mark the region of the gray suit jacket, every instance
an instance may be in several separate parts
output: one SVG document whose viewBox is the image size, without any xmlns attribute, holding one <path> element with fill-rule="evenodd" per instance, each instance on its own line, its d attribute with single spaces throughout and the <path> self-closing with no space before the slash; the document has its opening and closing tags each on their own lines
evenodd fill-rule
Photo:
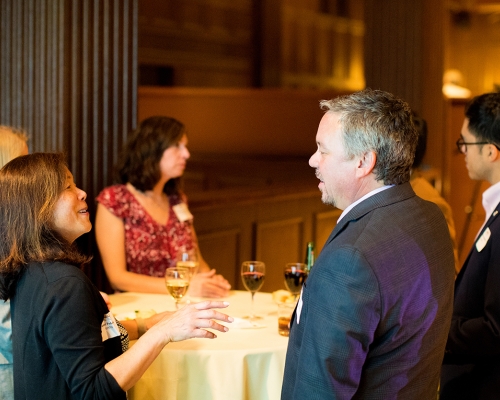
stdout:
<svg viewBox="0 0 500 400">
<path fill-rule="evenodd" d="M 300 321 L 297 308 L 292 320 L 281 399 L 374 399 L 435 400 L 444 350 L 452 312 L 454 269 L 453 249 L 445 219 L 437 206 L 416 196 L 408 182 L 377 193 L 354 207 L 336 226 L 320 254 L 303 288 Z"/>
</svg>

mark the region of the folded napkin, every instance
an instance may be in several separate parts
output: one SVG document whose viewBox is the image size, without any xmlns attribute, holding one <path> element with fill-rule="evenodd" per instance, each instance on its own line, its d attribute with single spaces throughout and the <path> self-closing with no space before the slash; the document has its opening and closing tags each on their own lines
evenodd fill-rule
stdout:
<svg viewBox="0 0 500 400">
<path fill-rule="evenodd" d="M 231 323 L 224 323 L 222 322 L 220 323 L 232 329 L 255 329 L 264 328 L 267 326 L 262 323 L 241 318 L 238 318 L 234 317 L 234 321 Z"/>
<path fill-rule="evenodd" d="M 115 318 L 120 321 L 125 320 L 133 320 L 138 316 L 139 316 L 144 319 L 144 318 L 148 318 L 152 316 L 157 313 L 153 310 L 135 310 L 137 311 L 133 311 L 121 313 L 115 315 Z"/>
</svg>

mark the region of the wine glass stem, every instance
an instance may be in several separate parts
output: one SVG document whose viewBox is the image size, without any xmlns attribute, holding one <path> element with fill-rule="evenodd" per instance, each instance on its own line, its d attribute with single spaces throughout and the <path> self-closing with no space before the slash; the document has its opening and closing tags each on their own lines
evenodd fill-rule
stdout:
<svg viewBox="0 0 500 400">
<path fill-rule="evenodd" d="M 251 292 L 251 299 L 252 297 L 251 306 L 251 313 L 250 318 L 253 319 L 255 318 L 254 309 L 254 298 L 255 292 Z"/>
</svg>

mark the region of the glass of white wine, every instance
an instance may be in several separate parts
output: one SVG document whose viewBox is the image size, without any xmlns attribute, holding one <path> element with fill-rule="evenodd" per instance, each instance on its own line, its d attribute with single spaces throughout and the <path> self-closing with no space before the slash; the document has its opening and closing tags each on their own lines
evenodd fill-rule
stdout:
<svg viewBox="0 0 500 400">
<path fill-rule="evenodd" d="M 183 268 L 173 267 L 175 268 L 167 268 L 165 275 L 165 281 L 167 290 L 172 297 L 174 298 L 176 309 L 179 309 L 179 302 L 186 294 L 189 287 L 189 271 Z"/>
<path fill-rule="evenodd" d="M 188 277 L 189 283 L 194 275 L 198 272 L 199 264 L 198 254 L 196 249 L 187 250 L 181 249 L 177 254 L 177 258 L 176 267 L 179 268 L 184 269 L 188 271 Z M 189 293 L 185 297 L 186 303 L 190 303 Z"/>
<path fill-rule="evenodd" d="M 177 255 L 177 259 L 176 266 L 178 268 L 185 268 L 189 270 L 192 278 L 198 271 L 199 263 L 198 255 L 196 249 L 192 249 L 190 250 L 180 250 Z"/>
</svg>

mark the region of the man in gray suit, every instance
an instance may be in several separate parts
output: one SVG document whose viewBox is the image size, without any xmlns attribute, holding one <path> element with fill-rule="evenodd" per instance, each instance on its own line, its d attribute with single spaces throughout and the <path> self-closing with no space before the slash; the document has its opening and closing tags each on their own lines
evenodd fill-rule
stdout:
<svg viewBox="0 0 500 400">
<path fill-rule="evenodd" d="M 282 392 L 282 400 L 345 399 L 374 399 L 435 400 L 446 340 L 451 318 L 454 275 L 454 255 L 448 229 L 442 213 L 437 206 L 416 196 L 408 182 L 417 140 L 409 105 L 385 91 L 366 90 L 320 103 L 326 112 L 320 123 L 316 138 L 318 148 L 308 162 L 316 171 L 323 202 L 344 210 L 320 254 L 304 286 L 292 319 Z"/>
</svg>

